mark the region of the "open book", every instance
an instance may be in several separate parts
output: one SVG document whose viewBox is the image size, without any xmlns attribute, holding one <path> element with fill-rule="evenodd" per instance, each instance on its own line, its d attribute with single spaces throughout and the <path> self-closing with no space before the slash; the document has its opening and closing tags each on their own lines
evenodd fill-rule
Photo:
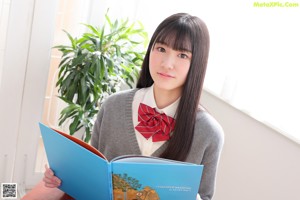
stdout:
<svg viewBox="0 0 300 200">
<path fill-rule="evenodd" d="M 132 155 L 117 157 L 109 162 L 99 151 L 88 144 L 76 138 L 64 133 L 50 128 L 40 123 L 40 128 L 50 168 L 54 171 L 55 175 L 62 180 L 60 189 L 77 200 L 159 200 L 165 200 L 169 199 L 176 200 L 195 200 L 198 192 L 203 169 L 203 165 L 201 165 L 158 158 Z"/>
</svg>

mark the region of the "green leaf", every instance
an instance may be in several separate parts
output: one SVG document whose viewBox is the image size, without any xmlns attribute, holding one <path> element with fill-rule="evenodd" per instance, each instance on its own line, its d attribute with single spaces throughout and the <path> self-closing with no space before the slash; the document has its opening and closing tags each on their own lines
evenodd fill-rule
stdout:
<svg viewBox="0 0 300 200">
<path fill-rule="evenodd" d="M 84 104 L 85 104 L 87 96 L 86 94 L 87 88 L 86 81 L 85 77 L 82 77 L 80 81 L 80 88 L 79 101 L 81 105 Z"/>
<path fill-rule="evenodd" d="M 138 76 L 144 55 L 146 50 L 140 51 L 144 48 L 147 41 L 147 35 L 143 28 L 142 24 L 129 23 L 129 19 L 114 20 L 113 24 L 107 12 L 105 15 L 105 23 L 99 28 L 89 24 L 82 24 L 87 28 L 87 32 L 83 33 L 80 37 L 74 37 L 66 31 L 64 31 L 68 37 L 72 45 L 59 45 L 52 47 L 59 50 L 62 54 L 61 60 L 58 66 L 59 70 L 58 77 L 56 84 L 58 88 L 59 94 L 58 98 L 66 102 L 67 106 L 61 111 L 59 119 L 59 126 L 67 121 L 66 120 L 70 122 L 69 129 L 72 135 L 82 127 L 85 131 L 82 139 L 88 142 L 91 137 L 91 131 L 99 108 L 107 96 L 117 91 L 121 83 L 133 87 L 134 78 Z"/>
<path fill-rule="evenodd" d="M 58 98 L 59 98 L 68 104 L 74 104 L 72 103 L 74 102 L 70 101 L 64 97 L 62 96 L 58 96 Z"/>
<path fill-rule="evenodd" d="M 99 80 L 98 82 L 99 78 L 100 80 L 102 79 L 101 74 L 101 60 L 97 59 L 95 59 L 94 62 L 94 69 L 95 67 L 94 71 L 94 75 L 93 77 L 96 83 L 98 84 Z"/>
<path fill-rule="evenodd" d="M 99 36 L 99 33 L 97 29 L 91 25 L 87 24 L 82 24 L 84 25 L 90 29 L 93 33 Z"/>
<path fill-rule="evenodd" d="M 102 55 L 100 62 L 100 79 L 102 80 L 104 78 L 106 70 L 104 62 L 104 58 Z"/>
<path fill-rule="evenodd" d="M 84 136 L 84 141 L 88 143 L 90 141 L 91 137 L 91 132 L 89 128 L 86 128 L 85 137 Z"/>
<path fill-rule="evenodd" d="M 67 31 L 63 30 L 67 35 L 69 39 L 71 42 L 72 48 L 75 49 L 76 47 L 76 41 Z"/>
<path fill-rule="evenodd" d="M 65 108 L 61 111 L 61 114 L 64 115 L 72 112 L 73 111 L 78 109 L 78 106 L 75 104 L 71 104 Z"/>
<path fill-rule="evenodd" d="M 79 117 L 80 116 L 76 116 L 75 118 L 74 116 L 74 119 L 72 123 L 71 123 L 69 127 L 70 133 L 70 135 L 73 135 L 78 128 L 79 124 L 80 124 Z"/>
<path fill-rule="evenodd" d="M 75 66 L 80 67 L 80 64 L 84 64 L 84 59 L 85 59 L 87 55 L 85 54 L 81 54 L 83 55 L 79 55 L 79 56 L 74 58 L 72 64 L 72 66 Z"/>
<path fill-rule="evenodd" d="M 112 24 L 110 19 L 108 15 L 109 14 L 105 14 L 106 21 L 107 21 L 110 27 L 112 27 Z"/>
</svg>

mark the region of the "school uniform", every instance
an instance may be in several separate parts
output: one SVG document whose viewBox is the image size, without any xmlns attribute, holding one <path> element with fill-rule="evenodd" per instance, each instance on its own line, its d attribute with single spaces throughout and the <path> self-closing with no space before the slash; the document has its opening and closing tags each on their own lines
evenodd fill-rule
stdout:
<svg viewBox="0 0 300 200">
<path fill-rule="evenodd" d="M 145 138 L 135 127 L 139 124 L 138 117 L 138 111 L 140 103 L 145 104 L 153 108 L 158 112 L 162 112 L 171 117 L 175 116 L 176 110 L 179 103 L 179 99 L 167 107 L 159 110 L 156 105 L 153 93 L 153 86 L 148 88 L 135 89 L 119 92 L 108 97 L 102 105 L 95 122 L 92 135 L 91 144 L 100 151 L 110 160 L 118 156 L 131 154 L 138 155 L 142 155 L 158 157 L 167 147 L 169 141 L 163 141 L 153 142 L 153 137 Z M 187 158 L 186 162 L 205 165 L 204 167 L 199 194 L 203 200 L 211 200 L 214 192 L 217 167 L 224 140 L 223 130 L 219 124 L 210 114 L 205 111 L 199 110 L 197 114 L 194 132 L 194 136 L 190 152 Z"/>
</svg>

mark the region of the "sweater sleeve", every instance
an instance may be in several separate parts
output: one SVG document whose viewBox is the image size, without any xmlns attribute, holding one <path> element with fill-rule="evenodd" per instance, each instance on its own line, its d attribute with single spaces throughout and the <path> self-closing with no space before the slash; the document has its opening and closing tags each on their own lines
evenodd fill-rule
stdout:
<svg viewBox="0 0 300 200">
<path fill-rule="evenodd" d="M 200 126 L 196 127 L 202 133 L 202 137 L 198 139 L 200 139 L 199 144 L 201 144 L 202 153 L 202 157 L 201 164 L 204 165 L 203 173 L 201 183 L 199 190 L 200 195 L 202 200 L 211 200 L 213 196 L 215 188 L 216 183 L 216 179 L 217 169 L 221 152 L 223 147 L 224 141 L 224 135 L 223 130 L 217 121 L 213 117 L 208 114 L 206 114 L 201 120 Z"/>
<path fill-rule="evenodd" d="M 216 179 L 216 175 L 218 163 L 223 143 L 221 138 L 217 138 L 221 140 L 214 142 L 210 146 L 209 145 L 205 151 L 203 158 L 202 163 L 200 163 L 204 165 L 204 169 L 201 183 L 200 192 L 199 190 L 202 200 L 211 200 L 214 193 Z"/>
</svg>

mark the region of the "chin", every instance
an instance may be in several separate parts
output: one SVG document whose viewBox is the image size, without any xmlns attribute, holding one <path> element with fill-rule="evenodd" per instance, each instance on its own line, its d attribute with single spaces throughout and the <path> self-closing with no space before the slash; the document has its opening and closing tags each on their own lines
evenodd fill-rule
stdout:
<svg viewBox="0 0 300 200">
<path fill-rule="evenodd" d="M 171 83 L 166 83 L 158 82 L 160 83 L 155 82 L 155 87 L 158 89 L 166 91 L 170 91 L 181 90 L 181 87 L 176 86 L 173 82 L 173 84 Z"/>
</svg>

